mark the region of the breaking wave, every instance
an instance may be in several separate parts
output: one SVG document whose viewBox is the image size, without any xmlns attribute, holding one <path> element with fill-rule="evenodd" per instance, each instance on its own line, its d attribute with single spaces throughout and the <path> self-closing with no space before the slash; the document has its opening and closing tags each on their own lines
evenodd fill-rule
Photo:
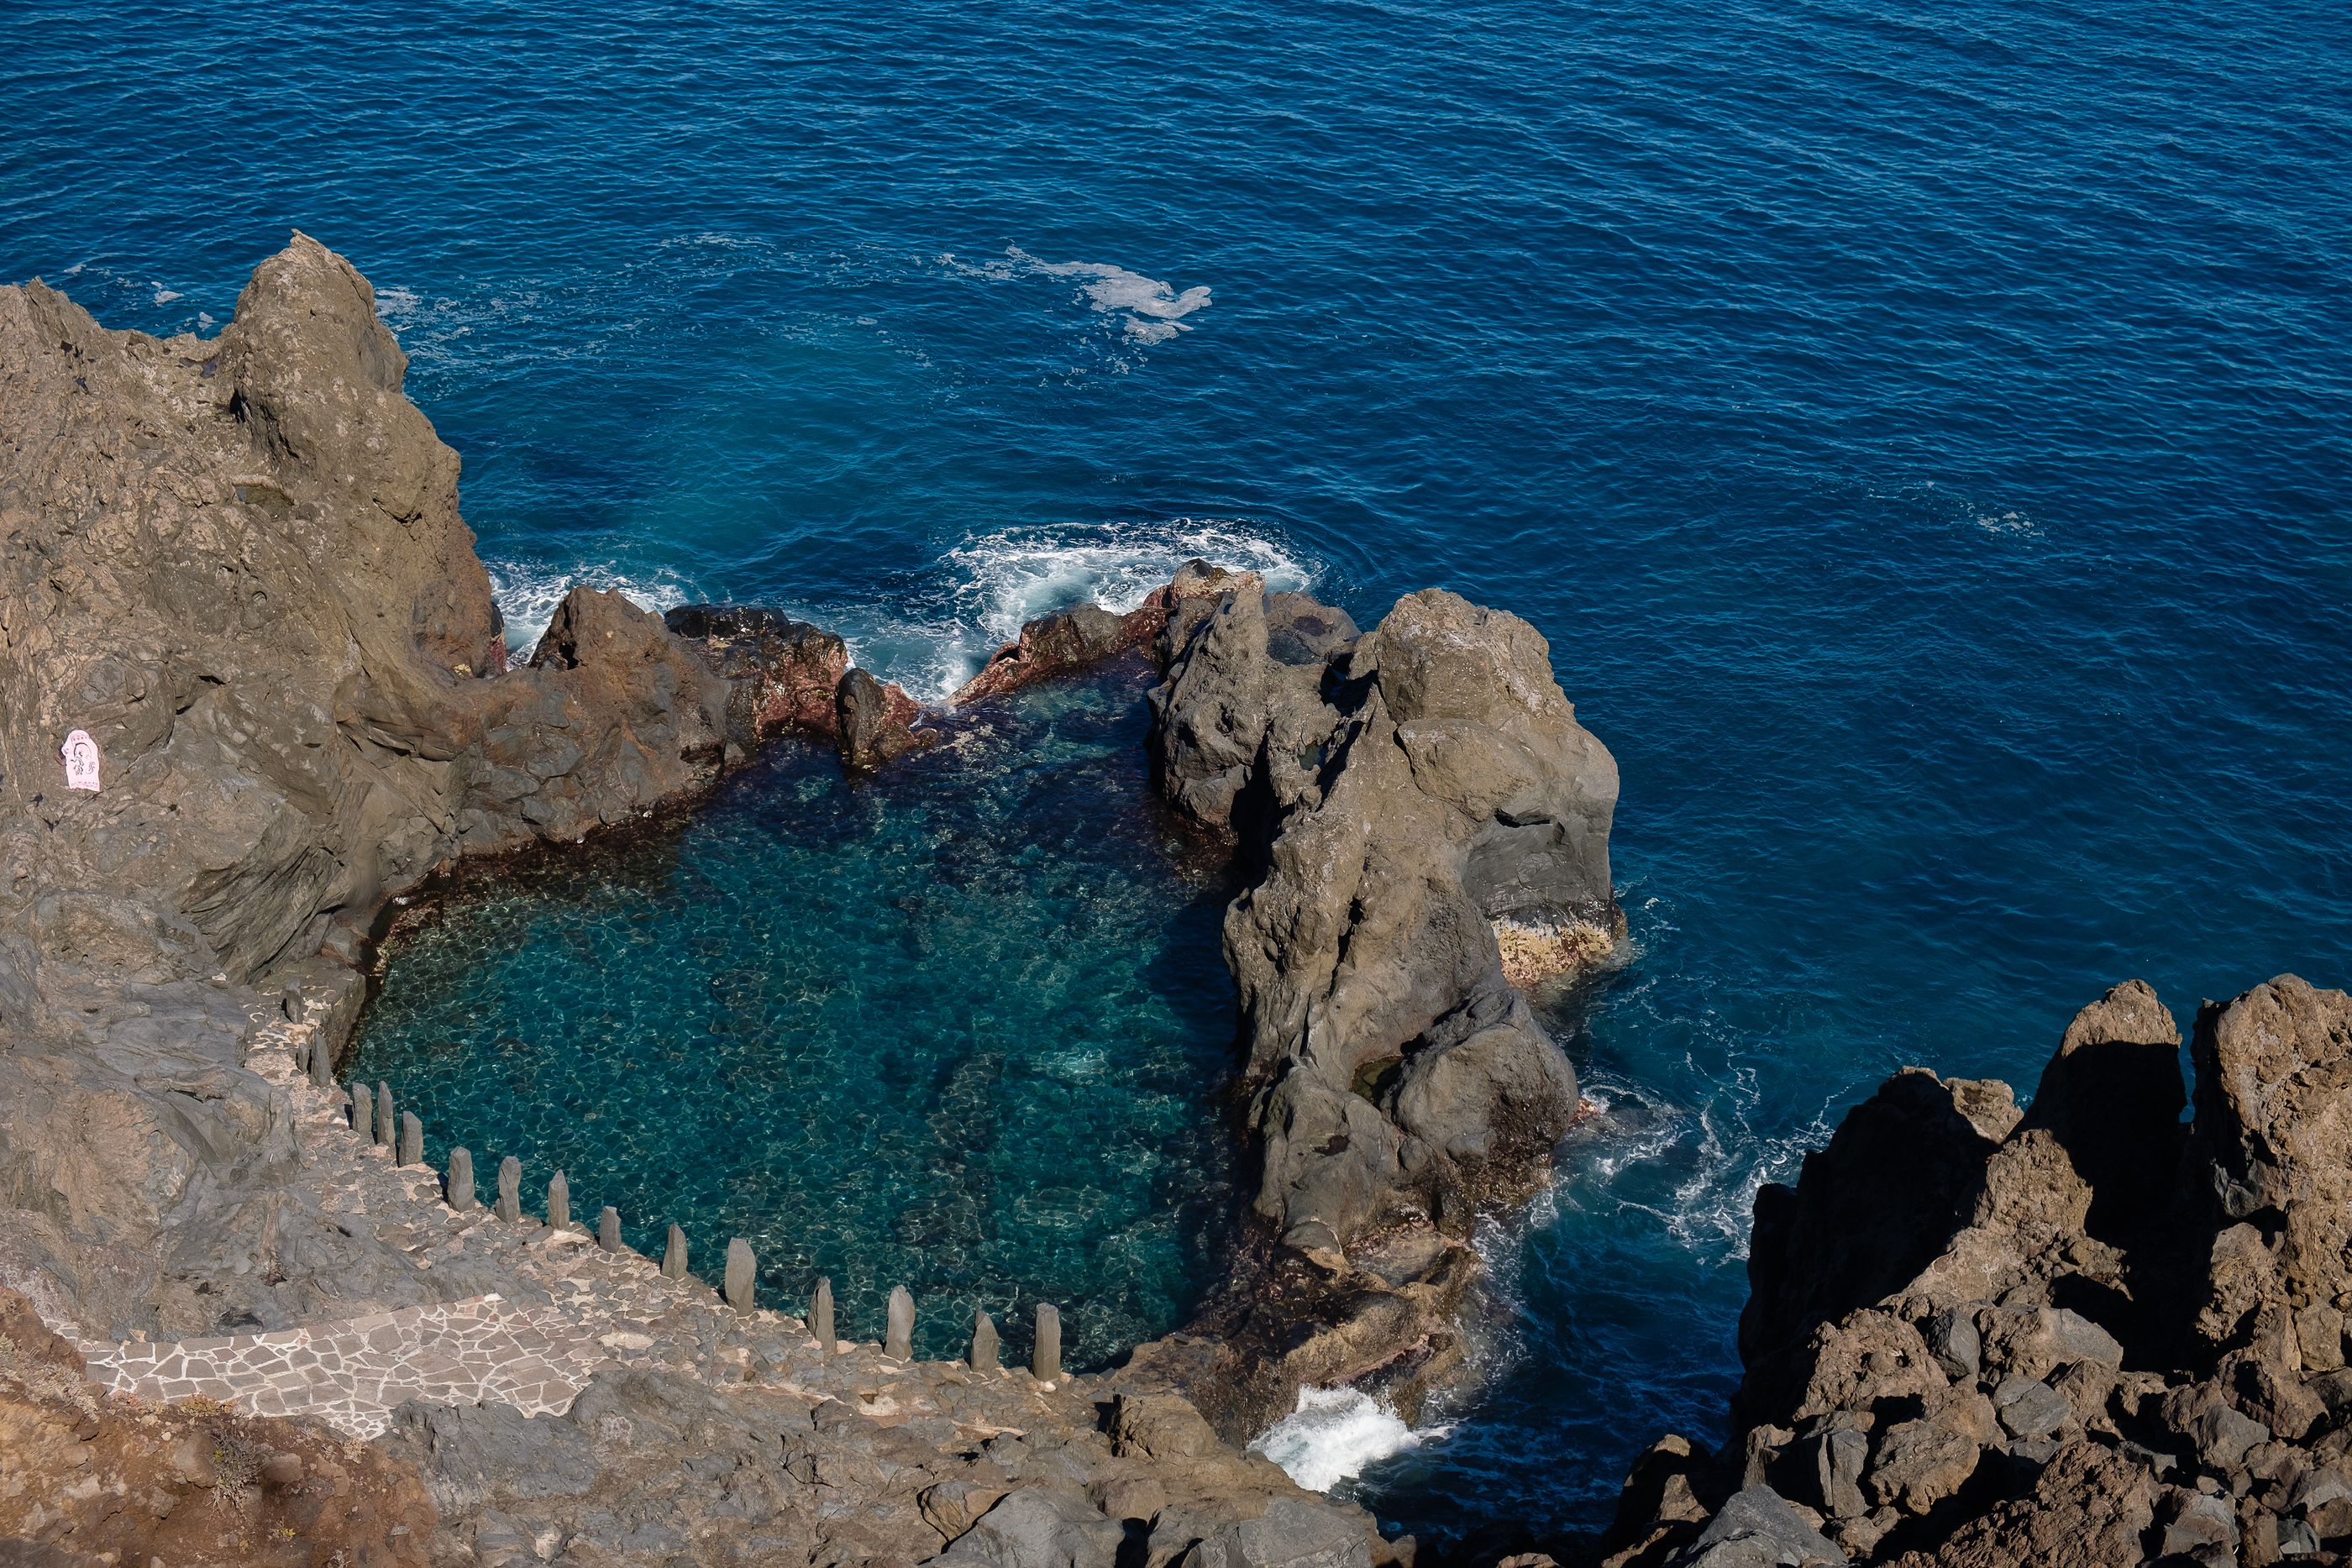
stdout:
<svg viewBox="0 0 2352 1568">
<path fill-rule="evenodd" d="M 1243 520 L 1181 517 L 1151 523 L 1014 528 L 973 537 L 946 551 L 935 570 L 936 588 L 897 604 L 857 606 L 751 595 L 842 634 L 852 660 L 924 701 L 944 703 L 1031 619 L 1089 601 L 1118 614 L 1133 610 L 1190 559 L 1260 574 L 1271 590 L 1305 590 L 1316 580 L 1319 567 Z M 619 591 L 644 608 L 661 611 L 702 596 L 704 590 L 671 568 L 625 568 L 611 561 L 562 570 L 534 562 L 499 560 L 487 563 L 510 647 L 524 652 L 534 646 L 565 592 L 575 581 Z"/>
<path fill-rule="evenodd" d="M 494 599 L 503 617 L 509 648 L 526 654 L 535 646 L 566 592 L 576 583 L 619 592 L 645 610 L 664 611 L 697 597 L 682 578 L 667 569 L 628 573 L 608 563 L 567 570 L 524 562 L 487 561 Z"/>
<path fill-rule="evenodd" d="M 1324 1493 L 1360 1473 L 1368 1466 L 1413 1448 L 1433 1433 L 1415 1432 L 1390 1408 L 1365 1393 L 1350 1387 L 1320 1388 L 1301 1387 L 1294 1412 L 1276 1422 L 1248 1446 L 1274 1462 L 1302 1488 Z"/>
<path fill-rule="evenodd" d="M 944 584 L 937 612 L 877 620 L 868 626 L 841 625 L 858 660 L 924 700 L 944 701 L 971 677 L 996 649 L 1017 636 L 1024 622 L 1089 600 L 1116 613 L 1131 611 L 1191 559 L 1256 572 L 1275 590 L 1301 590 L 1314 582 L 1318 568 L 1244 521 L 1181 517 L 1160 522 L 1079 527 L 1019 527 L 971 538 L 947 551 L 940 564 Z"/>
</svg>

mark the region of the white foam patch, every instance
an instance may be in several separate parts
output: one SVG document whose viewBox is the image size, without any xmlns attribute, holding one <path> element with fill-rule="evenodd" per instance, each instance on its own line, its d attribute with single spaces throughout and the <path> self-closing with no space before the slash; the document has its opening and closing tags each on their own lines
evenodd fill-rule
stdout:
<svg viewBox="0 0 2352 1568">
<path fill-rule="evenodd" d="M 952 255 L 940 256 L 940 262 L 965 273 L 998 279 L 1034 276 L 1085 279 L 1076 294 L 1097 312 L 1117 318 L 1128 340 L 1139 344 L 1163 343 L 1192 327 L 1182 319 L 1213 304 L 1211 287 L 1200 284 L 1179 290 L 1171 284 L 1115 264 L 1075 261 L 1048 262 L 1009 246 L 1003 260 L 974 267 L 961 266 Z"/>
<path fill-rule="evenodd" d="M 1323 1388 L 1301 1387 L 1294 1412 L 1275 1423 L 1248 1446 L 1274 1462 L 1302 1488 L 1326 1493 L 1375 1462 L 1418 1447 L 1423 1438 L 1383 1404 L 1352 1387 Z"/>
<path fill-rule="evenodd" d="M 1305 589 L 1315 577 L 1315 568 L 1245 522 L 1178 517 L 1165 522 L 1081 528 L 1020 528 L 971 538 L 947 552 L 943 564 L 951 576 L 951 614 L 928 622 L 903 623 L 860 633 L 860 640 L 889 661 L 876 669 L 919 695 L 944 699 L 971 677 L 996 649 L 1017 637 L 1026 621 L 1088 601 L 1117 614 L 1132 611 L 1189 560 L 1259 573 L 1275 591 Z"/>
<path fill-rule="evenodd" d="M 607 563 L 567 570 L 520 562 L 486 562 L 495 600 L 505 621 L 508 647 L 527 654 L 537 643 L 566 592 L 576 583 L 619 592 L 641 608 L 658 612 L 686 602 L 697 596 L 677 573 L 663 568 L 646 573 L 627 573 Z"/>
<path fill-rule="evenodd" d="M 162 306 L 184 298 L 183 293 L 157 283 L 153 287 L 153 301 L 155 305 Z"/>
</svg>

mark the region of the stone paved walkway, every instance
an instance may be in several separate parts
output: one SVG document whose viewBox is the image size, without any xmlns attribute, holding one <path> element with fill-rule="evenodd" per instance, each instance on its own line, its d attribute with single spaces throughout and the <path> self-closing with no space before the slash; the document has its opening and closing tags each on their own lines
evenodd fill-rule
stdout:
<svg viewBox="0 0 2352 1568">
<path fill-rule="evenodd" d="M 411 1397 L 441 1404 L 508 1403 L 530 1415 L 564 1411 L 595 1368 L 612 1359 L 610 1347 L 578 1338 L 576 1327 L 556 1308 L 516 1309 L 491 1295 L 444 1306 L 410 1308 L 275 1333 L 166 1343 L 136 1342 L 85 1348 L 91 1376 L 111 1390 L 170 1403 L 199 1396 L 232 1404 L 251 1415 L 314 1415 L 350 1435 L 364 1438 L 382 1432 L 393 1409 Z"/>
<path fill-rule="evenodd" d="M 651 1260 L 629 1250 L 603 1252 L 583 1227 L 552 1229 L 535 1218 L 499 1221 L 485 1207 L 458 1215 L 442 1203 L 438 1176 L 425 1165 L 395 1166 L 392 1151 L 352 1134 L 345 1092 L 311 1084 L 299 1067 L 317 1029 L 266 1013 L 257 1015 L 246 1064 L 286 1093 L 292 1104 L 303 1171 L 330 1214 L 361 1219 L 426 1272 L 465 1257 L 467 1280 L 496 1279 L 502 1289 L 437 1304 L 403 1306 L 274 1332 L 182 1341 L 80 1344 L 92 1377 L 110 1388 L 168 1401 L 204 1396 L 258 1415 L 312 1415 L 359 1438 L 383 1431 L 393 1410 L 410 1398 L 449 1404 L 502 1400 L 531 1415 L 564 1411 L 597 1369 L 629 1364 L 715 1373 L 718 1344 L 730 1327 L 816 1350 L 799 1321 L 773 1312 L 734 1314 L 698 1279 L 668 1280 Z"/>
<path fill-rule="evenodd" d="M 504 1221 L 484 1207 L 458 1214 L 443 1203 L 438 1175 L 424 1165 L 395 1166 L 392 1151 L 352 1134 L 344 1091 L 313 1086 L 299 1068 L 316 1028 L 257 1013 L 246 1064 L 288 1095 L 305 1176 L 329 1215 L 359 1225 L 401 1250 L 418 1272 L 403 1280 L 409 1304 L 322 1300 L 321 1321 L 279 1331 L 184 1341 L 79 1344 L 92 1376 L 110 1388 L 166 1401 L 209 1396 L 257 1415 L 310 1415 L 359 1439 L 381 1434 L 401 1403 L 507 1403 L 530 1415 L 563 1413 L 596 1372 L 620 1366 L 667 1368 L 719 1385 L 751 1384 L 814 1404 L 833 1397 L 884 1427 L 951 1409 L 959 1428 L 976 1438 L 1059 1416 L 1091 1420 L 1090 1379 L 1040 1384 L 1022 1369 L 975 1375 L 958 1364 L 900 1364 L 883 1355 L 878 1345 L 840 1343 L 824 1353 L 798 1318 L 767 1309 L 738 1313 L 698 1278 L 667 1279 L 652 1260 L 627 1249 L 604 1252 L 582 1226 L 553 1228 L 532 1216 Z M 448 1280 L 447 1301 L 415 1302 Z M 488 1169 L 501 1151 L 476 1151 Z M 542 1187 L 549 1171 L 527 1175 Z"/>
</svg>

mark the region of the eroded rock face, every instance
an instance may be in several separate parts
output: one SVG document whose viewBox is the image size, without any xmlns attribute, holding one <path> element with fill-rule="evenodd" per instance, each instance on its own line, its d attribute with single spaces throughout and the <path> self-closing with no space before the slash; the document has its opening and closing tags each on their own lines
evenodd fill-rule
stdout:
<svg viewBox="0 0 2352 1568">
<path fill-rule="evenodd" d="M 1795 1186 L 1759 1193 L 1735 1441 L 1722 1452 L 1639 1466 L 1609 1542 L 1614 1564 L 1702 1562 L 1699 1521 L 1669 1505 L 1662 1468 L 1705 1507 L 1738 1490 L 1763 1487 L 1814 1517 L 1849 1560 L 1970 1568 L 2152 1562 L 2269 1563 L 2352 1551 L 2352 1381 L 2342 1370 L 2352 1281 L 2346 1200 L 2352 1196 L 2352 998 L 2284 976 L 2200 1013 L 2193 1041 L 2197 1120 L 2184 1130 L 2177 1028 L 2145 984 L 2120 985 L 2075 1017 L 2022 1116 L 2003 1087 L 1906 1071 L 1850 1114 Z"/>
<path fill-rule="evenodd" d="M 907 695 L 849 667 L 840 639 L 764 609 L 694 605 L 660 619 L 612 594 L 575 588 L 525 664 L 509 671 L 488 582 L 457 510 L 457 461 L 400 391 L 404 361 L 349 263 L 300 236 L 259 270 L 218 340 L 109 332 L 47 287 L 0 288 L 0 1279 L 93 1338 L 203 1335 L 543 1286 L 454 1242 L 430 1254 L 383 1207 L 327 1210 L 303 1179 L 286 1063 L 261 1076 L 262 1040 L 289 1019 L 339 1043 L 364 993 L 352 967 L 384 903 L 459 856 L 574 839 L 689 795 L 776 732 L 836 737 L 853 765 L 869 765 L 923 740 Z M 408 1407 L 392 1437 L 342 1458 L 289 1437 L 259 1459 L 271 1493 L 235 1521 L 268 1532 L 215 1559 L 198 1512 L 150 1488 L 95 1525 L 71 1507 L 115 1456 L 84 1429 L 92 1395 L 65 1354 L 38 1373 L 58 1385 L 17 1402 L 0 1367 L 4 1510 L 41 1510 L 18 1533 L 76 1532 L 60 1561 L 131 1561 L 158 1542 L 166 1561 L 370 1563 L 575 1561 L 914 1562 L 962 1543 L 989 1560 L 1171 1563 L 1200 1551 L 1261 1563 L 1387 1562 L 1368 1515 L 1308 1499 L 1271 1466 L 1220 1442 L 1182 1400 L 1141 1385 L 1115 1445 L 1087 1384 L 1018 1385 L 1028 1375 L 893 1364 L 887 1380 L 931 1402 L 901 1417 L 885 1388 L 851 1387 L 857 1411 L 740 1361 L 604 1375 L 562 1416 L 527 1420 L 508 1406 Z M 101 790 L 68 790 L 59 747 L 82 729 L 100 748 Z M 1102 640 L 1079 616 L 1032 642 L 1041 665 Z M 826 1376 L 862 1377 L 857 1360 L 808 1345 Z M 711 1299 L 710 1332 L 724 1338 L 731 1314 Z"/>
<path fill-rule="evenodd" d="M 1409 596 L 1368 634 L 1339 610 L 1247 580 L 1181 598 L 1171 607 L 1160 646 L 1166 679 L 1152 694 L 1155 760 L 1169 801 L 1202 825 L 1234 833 L 1255 878 L 1225 916 L 1225 951 L 1240 993 L 1251 1120 L 1264 1150 L 1256 1207 L 1280 1242 L 1252 1297 L 1209 1314 L 1224 1354 L 1194 1343 L 1167 1365 L 1231 1429 L 1280 1413 L 1300 1383 L 1352 1380 L 1383 1367 L 1405 1406 L 1459 1359 L 1450 1312 L 1470 1270 L 1451 1259 L 1481 1197 L 1518 1194 L 1577 1113 L 1575 1072 L 1504 976 L 1492 922 L 1506 917 L 1616 924 L 1605 842 L 1616 796 L 1615 766 L 1553 682 L 1544 640 L 1523 622 L 1434 590 Z M 1289 1331 L 1302 1318 L 1321 1327 L 1305 1337 Z"/>
<path fill-rule="evenodd" d="M 68 298 L 38 284 L 0 289 L 0 1277 L 93 1329 L 201 1332 L 217 1322 L 284 1321 L 274 1260 L 299 1256 L 323 1279 L 380 1277 L 384 1264 L 282 1186 L 290 1168 L 282 1110 L 240 1063 L 240 1044 L 267 998 L 328 961 L 352 963 L 383 903 L 459 855 L 574 840 L 698 790 L 761 739 L 786 727 L 831 737 L 846 661 L 839 639 L 762 611 L 699 609 L 685 637 L 615 594 L 575 588 L 525 668 L 509 671 L 488 580 L 457 508 L 457 460 L 401 391 L 406 361 L 351 264 L 300 235 L 256 271 L 231 324 L 214 340 L 105 331 Z M 58 748 L 77 730 L 97 743 L 101 789 L 68 789 Z M 875 754 L 903 737 L 913 706 L 891 687 Z"/>
<path fill-rule="evenodd" d="M 715 1388 L 679 1374 L 636 1371 L 600 1375 L 563 1416 L 527 1419 L 509 1407 L 404 1406 L 382 1446 L 394 1461 L 425 1477 L 443 1518 L 443 1540 L 468 1544 L 478 1561 L 532 1561 L 560 1550 L 567 1561 L 656 1565 L 680 1561 L 747 1565 L 785 1561 L 973 1563 L 993 1568 L 1111 1568 L 1129 1560 L 1166 1568 L 1210 1541 L 1234 1563 L 1370 1568 L 1375 1548 L 1391 1556 L 1364 1512 L 1304 1494 L 1271 1465 L 1218 1443 L 1198 1414 L 1172 1395 L 1117 1396 L 1129 1419 L 1107 1437 L 1085 1405 L 1048 1410 L 1029 1400 L 1018 1430 L 988 1422 L 1024 1398 L 1002 1380 L 934 1364 L 910 1366 L 886 1391 L 895 1414 L 879 1422 L 842 1401 L 790 1389 Z"/>
</svg>

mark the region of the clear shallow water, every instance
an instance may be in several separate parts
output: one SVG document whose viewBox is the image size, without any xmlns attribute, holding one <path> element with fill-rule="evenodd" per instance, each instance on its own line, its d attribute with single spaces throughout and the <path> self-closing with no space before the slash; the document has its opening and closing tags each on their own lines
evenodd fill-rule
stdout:
<svg viewBox="0 0 2352 1568">
<path fill-rule="evenodd" d="M 235 0 L 197 12 L 137 5 L 15 16 L 0 80 L 0 274 L 47 274 L 115 323 L 170 331 L 224 319 L 249 267 L 297 224 L 359 260 L 414 356 L 411 388 L 467 460 L 466 508 L 519 616 L 575 572 L 663 596 L 767 597 L 855 633 L 868 662 L 935 690 L 1023 612 L 1189 551 L 1202 532 L 1295 570 L 1364 619 L 1429 581 L 1523 612 L 1551 638 L 1562 682 L 1623 766 L 1616 862 L 1641 957 L 1600 997 L 1571 1046 L 1622 1115 L 1576 1149 L 1551 1207 L 1493 1245 L 1506 1278 L 1490 1393 L 1370 1479 L 1384 1512 L 1449 1532 L 1486 1518 L 1597 1524 L 1630 1455 L 1664 1427 L 1710 1434 L 1730 1382 L 1748 1196 L 1898 1062 L 2032 1080 L 2069 1011 L 2116 977 L 2146 975 L 2179 1010 L 2290 967 L 2324 984 L 2352 981 L 2352 694 L 2351 339 L 2352 37 L 2331 5 L 1723 4 L 1241 5 L 1116 13 L 883 4 L 855 14 L 504 4 L 456 21 Z"/>
<path fill-rule="evenodd" d="M 685 1226 L 695 1271 L 715 1281 L 731 1235 L 753 1245 L 767 1301 L 802 1312 L 817 1274 L 832 1278 L 844 1335 L 879 1339 L 888 1290 L 904 1283 L 918 1295 L 918 1349 L 938 1358 L 961 1355 L 978 1306 L 1024 1354 L 1036 1302 L 1063 1308 L 1066 1359 L 1090 1366 L 1182 1323 L 1213 1274 L 1232 1207 L 1231 990 L 1217 937 L 1221 884 L 1185 865 L 1185 843 L 1151 802 L 1143 763 L 1139 672 L 1000 704 L 916 765 L 853 784 L 830 753 L 783 742 L 685 826 L 615 851 L 583 852 L 456 892 L 391 952 L 382 991 L 364 1019 L 346 1074 L 385 1082 L 425 1123 L 428 1159 L 465 1143 L 487 1195 L 500 1155 L 522 1159 L 530 1208 L 561 1166 L 583 1222 L 612 1203 L 631 1246 L 659 1258 L 670 1220 Z"/>
</svg>

